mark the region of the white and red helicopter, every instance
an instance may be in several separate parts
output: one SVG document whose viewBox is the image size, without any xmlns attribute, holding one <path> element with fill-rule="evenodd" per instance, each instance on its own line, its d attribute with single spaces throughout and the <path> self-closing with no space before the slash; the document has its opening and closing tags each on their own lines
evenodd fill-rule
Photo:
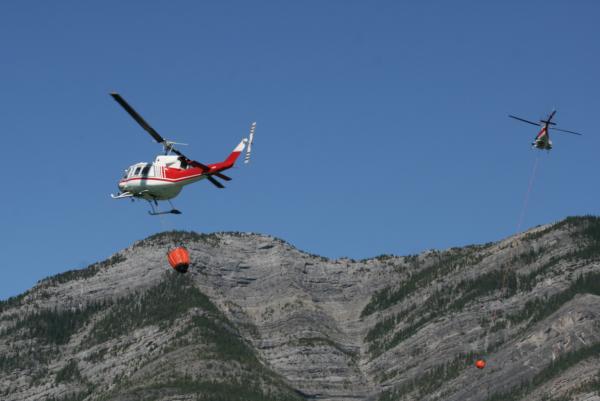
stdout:
<svg viewBox="0 0 600 401">
<path fill-rule="evenodd" d="M 149 202 L 151 208 L 150 215 L 170 214 L 182 214 L 179 210 L 174 208 L 170 200 L 178 195 L 184 186 L 201 180 L 206 179 L 218 188 L 225 188 L 215 177 L 228 181 L 232 179 L 221 172 L 232 167 L 247 145 L 245 164 L 249 161 L 256 123 L 252 123 L 248 139 L 244 138 L 224 161 L 206 165 L 197 161 L 190 159 L 173 147 L 178 143 L 166 140 L 155 130 L 117 93 L 111 93 L 112 97 L 122 106 L 139 125 L 153 137 L 156 142 L 162 144 L 165 154 L 156 156 L 154 162 L 150 163 L 141 162 L 133 165 L 126 169 L 124 175 L 117 185 L 120 191 L 117 195 L 110 194 L 113 199 L 134 198 L 144 199 Z M 171 211 L 159 211 L 158 206 L 158 201 L 167 200 L 171 206 Z"/>
<path fill-rule="evenodd" d="M 561 132 L 568 133 L 576 135 L 581 135 L 583 134 L 572 131 L 561 129 L 554 127 L 557 124 L 551 121 L 556 113 L 554 109 L 546 119 L 539 120 L 539 122 L 533 122 L 516 116 L 510 115 L 508 116 L 514 119 L 527 123 L 541 127 L 541 129 L 532 143 L 532 147 L 543 150 L 551 150 L 553 146 L 549 134 L 549 130 L 553 130 Z"/>
</svg>

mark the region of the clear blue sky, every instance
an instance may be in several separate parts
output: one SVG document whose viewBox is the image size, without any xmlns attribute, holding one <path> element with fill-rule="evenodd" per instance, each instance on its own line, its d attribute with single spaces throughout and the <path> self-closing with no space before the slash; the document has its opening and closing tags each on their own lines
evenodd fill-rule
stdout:
<svg viewBox="0 0 600 401">
<path fill-rule="evenodd" d="M 452 1 L 450 2 L 346 1 L 101 1 L 5 1 L 0 3 L 0 127 L 3 155 L 0 298 L 18 294 L 46 276 L 93 263 L 153 233 L 167 229 L 214 231 L 250 231 L 276 235 L 307 251 L 331 257 L 369 257 L 384 253 L 403 254 L 497 240 L 515 233 L 534 159 L 540 156 L 538 173 L 522 228 L 581 214 L 598 214 L 600 208 L 598 179 L 600 134 L 596 128 L 600 107 L 600 3 L 593 1 Z M 118 90 L 164 137 L 189 144 L 183 151 L 204 163 L 222 160 L 247 132 L 251 120 L 259 122 L 252 163 L 229 172 L 234 179 L 221 191 L 204 182 L 185 188 L 175 203 L 185 214 L 161 220 L 147 215 L 147 205 L 109 199 L 124 168 L 138 161 L 151 161 L 161 149 L 107 94 Z M 509 112 L 536 120 L 556 106 L 558 123 L 565 128 L 585 132 L 585 137 L 554 134 L 555 148 L 549 155 L 529 148 L 537 129 L 506 118 Z"/>
</svg>

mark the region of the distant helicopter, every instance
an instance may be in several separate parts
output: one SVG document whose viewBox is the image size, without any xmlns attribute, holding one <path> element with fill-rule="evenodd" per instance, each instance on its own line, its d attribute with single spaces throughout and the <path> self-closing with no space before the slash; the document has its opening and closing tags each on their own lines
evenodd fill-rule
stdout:
<svg viewBox="0 0 600 401">
<path fill-rule="evenodd" d="M 532 144 L 533 147 L 543 150 L 548 150 L 548 151 L 552 149 L 552 142 L 550 139 L 549 130 L 553 130 L 561 132 L 568 133 L 576 135 L 583 135 L 579 133 L 554 127 L 557 124 L 551 121 L 555 114 L 556 114 L 556 110 L 553 110 L 549 116 L 544 120 L 542 120 L 538 123 L 527 120 L 516 116 L 510 115 L 508 116 L 517 120 L 534 125 L 542 127 Z"/>
<path fill-rule="evenodd" d="M 228 182 L 232 179 L 221 172 L 232 167 L 243 150 L 248 146 L 244 163 L 248 163 L 255 130 L 256 122 L 252 123 L 248 139 L 244 138 L 224 161 L 207 165 L 190 159 L 175 148 L 174 145 L 185 145 L 166 140 L 161 136 L 117 93 L 111 93 L 112 97 L 129 113 L 131 117 L 159 143 L 163 145 L 165 155 L 157 155 L 153 163 L 138 163 L 131 166 L 127 169 L 118 184 L 120 192 L 116 195 L 111 194 L 112 199 L 132 198 L 139 198 L 148 201 L 151 209 L 148 213 L 152 215 L 169 214 L 182 214 L 179 210 L 174 208 L 170 200 L 178 195 L 184 186 L 201 180 L 206 179 L 219 189 L 225 186 L 215 179 L 215 176 Z M 171 206 L 171 210 L 161 212 L 158 208 L 159 200 L 167 200 Z"/>
</svg>

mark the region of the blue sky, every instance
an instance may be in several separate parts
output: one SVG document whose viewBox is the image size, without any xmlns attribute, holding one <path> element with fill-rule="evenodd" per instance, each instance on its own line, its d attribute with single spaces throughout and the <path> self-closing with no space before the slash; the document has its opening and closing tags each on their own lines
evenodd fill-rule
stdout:
<svg viewBox="0 0 600 401">
<path fill-rule="evenodd" d="M 534 161 L 540 159 L 522 228 L 581 214 L 599 214 L 597 179 L 599 136 L 595 125 L 600 105 L 599 3 L 593 1 L 415 2 L 379 1 L 255 1 L 149 1 L 57 2 L 22 1 L 0 3 L 0 131 L 4 148 L 4 182 L 0 204 L 3 216 L 0 234 L 0 299 L 18 294 L 46 276 L 91 264 L 153 233 L 167 229 L 214 231 L 250 231 L 276 235 L 307 251 L 331 257 L 364 258 L 384 253 L 403 254 L 497 240 L 515 233 Z M 124 168 L 138 161 L 150 161 L 161 149 L 107 94 L 118 90 L 164 137 L 191 144 L 182 150 L 204 164 L 222 160 L 247 132 L 251 121 L 258 121 L 252 164 L 229 171 L 233 179 L 223 191 L 203 182 L 186 188 L 174 202 L 185 214 L 160 219 L 147 216 L 147 205 L 109 199 Z M 506 118 L 509 113 L 537 120 L 556 106 L 558 122 L 563 128 L 584 132 L 584 137 L 554 134 L 555 149 L 548 154 L 530 149 L 536 128 Z"/>
</svg>

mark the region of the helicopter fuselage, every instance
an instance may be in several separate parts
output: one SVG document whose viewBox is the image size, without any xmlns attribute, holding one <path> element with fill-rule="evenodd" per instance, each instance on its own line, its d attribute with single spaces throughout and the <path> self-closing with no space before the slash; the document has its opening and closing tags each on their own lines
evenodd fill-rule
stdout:
<svg viewBox="0 0 600 401">
<path fill-rule="evenodd" d="M 126 169 L 123 178 L 119 181 L 118 186 L 121 193 L 127 193 L 134 197 L 141 198 L 147 200 L 168 200 L 177 196 L 181 191 L 184 186 L 201 180 L 206 178 L 205 171 L 198 167 L 187 166 L 182 164 L 178 156 L 168 155 L 163 156 L 157 156 L 153 163 L 145 163 L 143 162 L 135 164 Z"/>
<path fill-rule="evenodd" d="M 548 126 L 546 123 L 546 125 L 542 127 L 542 128 L 536 137 L 532 145 L 534 147 L 541 150 L 551 150 L 552 148 L 552 142 L 550 139 L 548 131 Z"/>
</svg>

